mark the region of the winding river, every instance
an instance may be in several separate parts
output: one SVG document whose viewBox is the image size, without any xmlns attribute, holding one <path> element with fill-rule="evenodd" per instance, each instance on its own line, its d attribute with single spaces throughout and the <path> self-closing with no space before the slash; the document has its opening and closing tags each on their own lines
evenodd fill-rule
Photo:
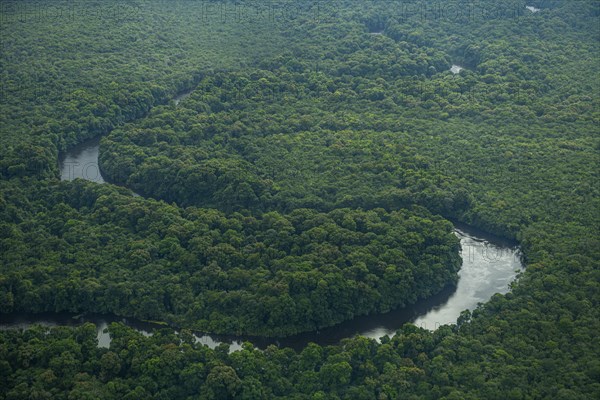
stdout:
<svg viewBox="0 0 600 400">
<path fill-rule="evenodd" d="M 220 335 L 195 335 L 198 341 L 213 348 L 222 343 L 230 343 L 230 352 L 240 349 L 243 341 L 249 341 L 259 348 L 264 348 L 272 344 L 300 350 L 312 341 L 320 345 L 330 345 L 339 343 L 342 339 L 358 335 L 378 339 L 385 335 L 392 336 L 405 323 L 410 322 L 429 330 L 437 329 L 441 325 L 455 323 L 461 312 L 467 309 L 472 310 L 480 303 L 486 302 L 496 293 L 507 293 L 510 285 L 522 267 L 519 249 L 512 243 L 477 231 L 461 225 L 454 231 L 461 241 L 461 254 L 463 261 L 456 287 L 448 287 L 438 294 L 410 306 L 383 314 L 358 317 L 335 326 L 318 331 L 305 333 L 283 338 L 244 337 Z M 65 325 L 76 325 L 86 322 L 93 322 L 97 327 L 99 346 L 108 347 L 110 343 L 110 336 L 103 330 L 112 322 L 122 322 L 146 335 L 150 335 L 153 330 L 164 328 L 164 326 L 111 315 L 88 314 L 81 316 L 65 313 L 21 314 L 0 315 L 0 329 L 17 328 L 25 328 L 35 323 L 48 326 Z"/>
<path fill-rule="evenodd" d="M 283 338 L 248 337 L 196 334 L 197 341 L 214 348 L 221 343 L 230 343 L 230 351 L 240 350 L 242 341 L 250 341 L 260 349 L 273 344 L 300 350 L 312 341 L 320 345 L 338 344 L 342 339 L 358 335 L 378 339 L 386 335 L 391 336 L 405 323 L 410 322 L 429 330 L 437 329 L 441 325 L 455 323 L 461 312 L 466 309 L 473 310 L 480 303 L 486 302 L 496 293 L 505 293 L 509 291 L 509 286 L 523 266 L 518 248 L 515 244 L 463 225 L 457 224 L 455 234 L 460 238 L 461 248 L 462 264 L 457 285 L 446 288 L 436 295 L 420 301 L 413 305 L 383 314 L 358 317 L 333 327 Z M 0 329 L 25 328 L 35 323 L 48 326 L 67 325 L 76 325 L 86 322 L 93 322 L 97 328 L 99 346 L 107 348 L 110 344 L 110 336 L 105 330 L 110 322 L 122 322 L 148 336 L 155 330 L 165 326 L 109 315 L 88 314 L 77 316 L 67 313 L 19 314 L 0 315 Z M 94 138 L 70 149 L 67 153 L 59 157 L 61 179 L 66 180 L 81 178 L 100 183 L 105 182 L 98 167 L 99 138 Z"/>
</svg>

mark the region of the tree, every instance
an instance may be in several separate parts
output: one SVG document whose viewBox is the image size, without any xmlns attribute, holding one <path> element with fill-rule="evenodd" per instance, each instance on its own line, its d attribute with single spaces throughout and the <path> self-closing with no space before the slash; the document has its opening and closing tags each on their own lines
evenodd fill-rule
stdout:
<svg viewBox="0 0 600 400">
<path fill-rule="evenodd" d="M 242 381 L 237 375 L 234 369 L 228 366 L 218 365 L 213 368 L 208 375 L 204 386 L 203 387 L 203 391 L 205 390 L 209 399 L 214 399 L 233 398 L 239 393 L 242 388 Z"/>
</svg>

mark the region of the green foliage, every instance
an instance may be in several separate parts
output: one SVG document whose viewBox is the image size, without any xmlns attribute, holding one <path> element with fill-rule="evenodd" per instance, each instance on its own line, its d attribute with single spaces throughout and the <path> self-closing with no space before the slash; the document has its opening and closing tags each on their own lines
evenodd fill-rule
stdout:
<svg viewBox="0 0 600 400">
<path fill-rule="evenodd" d="M 16 237 L 2 238 L 2 247 L 15 249 L 0 268 L 3 312 L 22 311 L 90 311 L 133 316 L 140 319 L 161 320 L 209 332 L 284 335 L 321 328 L 364 314 L 388 311 L 436 293 L 455 280 L 460 263 L 458 244 L 450 223 L 420 208 L 390 212 L 379 209 L 369 211 L 338 209 L 327 214 L 307 209 L 298 209 L 286 215 L 275 212 L 252 216 L 237 213 L 229 216 L 215 210 L 191 208 L 184 209 L 119 193 L 113 188 L 80 181 L 38 188 L 38 194 L 45 202 L 32 200 L 38 212 L 30 215 L 21 209 L 21 222 L 13 226 Z M 10 204 L 25 200 L 17 194 L 6 197 Z M 18 211 L 10 205 L 3 214 L 5 220 Z"/>
<path fill-rule="evenodd" d="M 592 354 L 580 354 L 578 363 L 561 358 L 564 351 L 569 351 L 569 338 L 563 334 L 557 343 L 543 342 L 534 334 L 553 335 L 551 331 L 538 330 L 524 318 L 521 326 L 507 327 L 503 334 L 511 338 L 504 349 L 496 347 L 498 331 L 480 325 L 482 318 L 471 327 L 478 333 L 463 331 L 457 334 L 449 326 L 432 333 L 408 324 L 392 338 L 385 337 L 381 345 L 372 339 L 360 338 L 346 339 L 341 346 L 320 347 L 312 344 L 300 353 L 271 346 L 262 352 L 249 346 L 225 356 L 200 344 L 186 343 L 167 329 L 156 332 L 152 337 L 146 337 L 120 324 L 112 324 L 109 329 L 113 340 L 110 349 L 94 347 L 95 335 L 93 324 L 75 328 L 31 328 L 25 332 L 9 331 L 0 332 L 0 347 L 3 359 L 1 371 L 5 384 L 0 389 L 0 395 L 8 399 L 42 396 L 60 399 L 77 397 L 110 399 L 117 398 L 223 399 L 280 399 L 289 398 L 306 399 L 323 398 L 368 399 L 405 397 L 423 399 L 452 398 L 592 398 L 599 393 L 597 362 Z M 594 330 L 580 329 L 582 339 L 593 340 Z M 530 360 L 523 365 L 519 360 Z"/>
<path fill-rule="evenodd" d="M 113 325 L 111 349 L 96 349 L 93 326 L 0 332 L 0 398 L 145 398 L 448 399 L 600 398 L 598 333 L 600 317 L 598 152 L 599 10 L 596 1 L 531 1 L 542 11 L 531 14 L 521 1 L 443 2 L 315 2 L 304 0 L 283 10 L 244 4 L 234 19 L 216 2 L 53 2 L 73 9 L 72 17 L 51 18 L 33 1 L 2 4 L 0 34 L 0 311 L 99 311 L 155 319 L 211 331 L 287 334 L 333 324 L 360 314 L 385 311 L 430 295 L 456 279 L 456 241 L 442 215 L 520 241 L 528 267 L 510 292 L 460 316 L 457 325 L 427 332 L 409 325 L 380 343 L 358 337 L 327 349 L 311 344 L 301 352 L 271 347 L 261 353 L 250 345 L 228 356 L 224 347 L 212 351 L 166 329 L 147 339 L 121 325 Z M 100 166 L 109 179 L 156 199 L 133 198 L 128 189 L 82 182 L 57 182 L 57 152 L 98 134 L 110 134 L 102 140 Z M 198 89 L 178 106 L 167 99 L 196 85 Z M 455 76 L 448 70 L 453 62 L 466 68 Z"/>
</svg>

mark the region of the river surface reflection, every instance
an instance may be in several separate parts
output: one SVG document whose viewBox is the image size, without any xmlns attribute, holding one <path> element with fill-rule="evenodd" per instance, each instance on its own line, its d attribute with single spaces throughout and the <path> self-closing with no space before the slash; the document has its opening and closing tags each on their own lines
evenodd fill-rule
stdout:
<svg viewBox="0 0 600 400">
<path fill-rule="evenodd" d="M 99 152 L 100 137 L 96 137 L 85 141 L 78 145 L 71 148 L 59 157 L 59 167 L 61 175 L 61 180 L 70 181 L 79 178 L 99 183 L 104 183 L 105 181 L 100 171 L 98 162 Z"/>
</svg>

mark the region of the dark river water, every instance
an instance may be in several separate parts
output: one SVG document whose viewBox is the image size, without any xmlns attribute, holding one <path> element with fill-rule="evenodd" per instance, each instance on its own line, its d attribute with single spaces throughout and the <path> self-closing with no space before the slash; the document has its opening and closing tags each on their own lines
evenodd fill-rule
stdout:
<svg viewBox="0 0 600 400">
<path fill-rule="evenodd" d="M 467 226 L 458 225 L 454 233 L 460 238 L 461 246 L 462 264 L 457 285 L 446 288 L 436 295 L 410 306 L 383 314 L 358 317 L 330 328 L 283 338 L 264 338 L 197 334 L 197 340 L 213 348 L 221 343 L 229 343 L 231 352 L 239 349 L 243 341 L 249 341 L 259 348 L 264 348 L 271 344 L 302 350 L 310 341 L 322 345 L 338 344 L 340 340 L 357 335 L 378 339 L 385 335 L 392 336 L 405 323 L 410 322 L 425 329 L 434 330 L 441 325 L 455 323 L 461 312 L 466 309 L 473 310 L 480 303 L 486 302 L 496 293 L 505 293 L 509 291 L 509 285 L 522 268 L 520 253 L 518 248 L 515 244 L 476 230 Z M 75 325 L 87 322 L 95 323 L 97 327 L 99 346 L 108 347 L 110 343 L 110 336 L 105 330 L 110 322 L 122 322 L 146 335 L 165 326 L 109 315 L 86 314 L 82 317 L 64 313 L 46 313 L 44 314 L 18 314 L 0 315 L 0 329 L 25 328 L 33 324 L 40 324 L 48 326 L 65 325 Z M 100 183 L 105 182 L 98 167 L 99 138 L 95 138 L 73 148 L 60 158 L 61 179 L 70 180 L 78 177 Z"/>
</svg>

